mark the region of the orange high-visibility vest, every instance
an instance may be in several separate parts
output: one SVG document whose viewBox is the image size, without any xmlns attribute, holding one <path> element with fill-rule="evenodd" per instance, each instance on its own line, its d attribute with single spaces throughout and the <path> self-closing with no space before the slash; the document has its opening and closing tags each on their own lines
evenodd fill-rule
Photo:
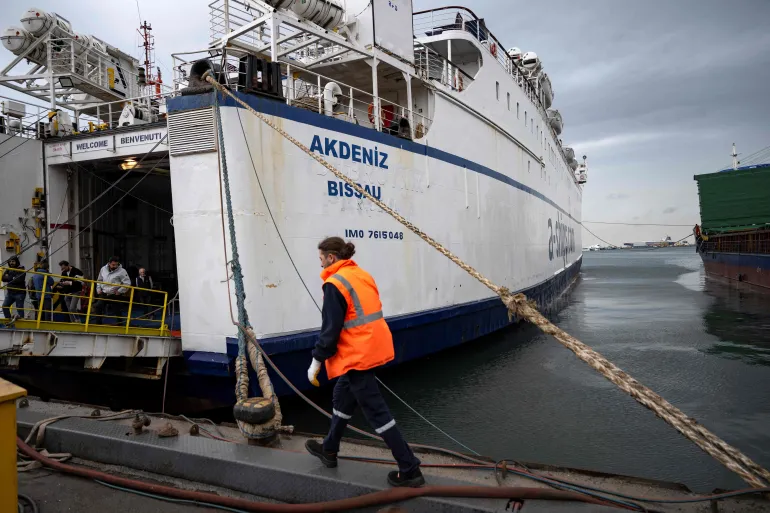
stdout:
<svg viewBox="0 0 770 513">
<path fill-rule="evenodd" d="M 323 270 L 321 276 L 325 283 L 333 283 L 345 298 L 348 306 L 343 326 L 338 342 L 336 354 L 325 361 L 328 378 L 333 379 L 346 373 L 350 370 L 368 370 L 382 365 L 394 359 L 394 349 L 392 335 L 383 317 L 381 302 L 376 284 L 372 276 L 362 269 L 351 259 L 339 261 Z"/>
</svg>

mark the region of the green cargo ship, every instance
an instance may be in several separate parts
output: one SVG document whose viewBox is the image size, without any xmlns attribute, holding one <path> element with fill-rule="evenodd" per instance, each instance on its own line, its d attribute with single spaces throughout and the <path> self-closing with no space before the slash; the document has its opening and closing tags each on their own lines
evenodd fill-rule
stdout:
<svg viewBox="0 0 770 513">
<path fill-rule="evenodd" d="M 700 206 L 701 224 L 695 226 L 696 248 L 703 261 L 706 275 L 770 292 L 770 162 L 755 162 L 770 157 L 770 147 L 754 155 L 753 163 L 740 165 L 733 145 L 733 167 L 718 172 L 694 176 L 698 186 Z"/>
</svg>

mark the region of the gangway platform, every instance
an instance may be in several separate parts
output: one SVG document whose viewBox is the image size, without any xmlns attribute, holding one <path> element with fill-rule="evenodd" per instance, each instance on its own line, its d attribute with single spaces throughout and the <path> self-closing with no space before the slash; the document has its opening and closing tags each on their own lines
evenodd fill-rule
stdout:
<svg viewBox="0 0 770 513">
<path fill-rule="evenodd" d="M 140 289 L 134 286 L 121 284 L 117 294 L 100 296 L 95 294 L 96 287 L 119 287 L 113 284 L 78 277 L 74 280 L 82 284 L 82 291 L 69 294 L 61 293 L 51 284 L 74 278 L 40 271 L 24 270 L 24 274 L 41 278 L 40 291 L 28 290 L 32 305 L 16 309 L 17 316 L 0 324 L 0 368 L 17 369 L 23 357 L 65 359 L 82 358 L 84 369 L 98 371 L 109 358 L 143 359 L 136 365 L 122 367 L 126 369 L 122 374 L 159 379 L 168 359 L 182 355 L 181 339 L 170 330 L 167 315 L 169 300 L 166 291 Z M 4 285 L 5 293 L 25 289 Z M 64 308 L 65 300 L 77 307 L 71 312 Z M 14 268 L 0 267 L 0 271 L 20 271 Z M 151 298 L 139 302 L 142 293 Z M 72 365 L 71 359 L 66 364 Z"/>
</svg>

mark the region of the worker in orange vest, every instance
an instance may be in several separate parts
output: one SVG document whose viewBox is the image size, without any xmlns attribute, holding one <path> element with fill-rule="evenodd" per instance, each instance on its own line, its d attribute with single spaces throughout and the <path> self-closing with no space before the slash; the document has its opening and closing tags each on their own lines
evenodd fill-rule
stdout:
<svg viewBox="0 0 770 513">
<path fill-rule="evenodd" d="M 419 487 L 426 483 L 419 467 L 420 462 L 402 436 L 380 392 L 375 375 L 375 369 L 394 359 L 394 349 L 391 332 L 383 317 L 381 302 L 375 280 L 351 259 L 355 252 L 355 245 L 338 237 L 329 237 L 318 245 L 324 294 L 321 333 L 312 353 L 313 360 L 308 371 L 308 379 L 314 386 L 320 386 L 317 377 L 324 361 L 329 380 L 339 377 L 333 395 L 333 413 L 330 430 L 323 443 L 313 440 L 306 441 L 306 449 L 330 468 L 337 466 L 337 455 L 344 430 L 357 405 L 361 407 L 367 420 L 378 435 L 382 437 L 397 461 L 399 470 L 388 473 L 388 482 L 393 486 Z"/>
</svg>

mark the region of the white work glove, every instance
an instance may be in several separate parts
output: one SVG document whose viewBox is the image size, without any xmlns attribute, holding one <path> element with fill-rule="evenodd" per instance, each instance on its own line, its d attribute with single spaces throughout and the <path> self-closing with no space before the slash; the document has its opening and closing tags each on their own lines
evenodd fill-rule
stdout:
<svg viewBox="0 0 770 513">
<path fill-rule="evenodd" d="M 313 359 L 307 373 L 308 379 L 311 384 L 317 387 L 321 386 L 318 380 L 317 377 L 320 371 L 322 363 L 314 358 Z"/>
</svg>

